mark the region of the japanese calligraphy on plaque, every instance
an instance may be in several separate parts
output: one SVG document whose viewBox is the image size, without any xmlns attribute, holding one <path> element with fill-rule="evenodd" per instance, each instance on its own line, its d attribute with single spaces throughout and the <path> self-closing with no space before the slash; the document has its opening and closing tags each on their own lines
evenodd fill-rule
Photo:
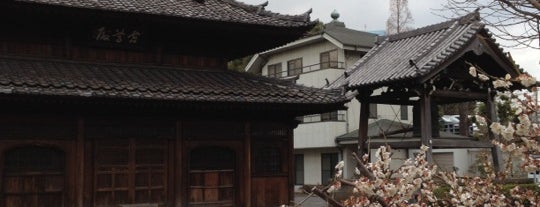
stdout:
<svg viewBox="0 0 540 207">
<path fill-rule="evenodd" d="M 142 34 L 139 30 L 133 29 L 129 29 L 118 27 L 109 27 L 101 26 L 96 29 L 93 33 L 92 39 L 98 42 L 106 44 L 114 44 L 127 46 L 131 45 L 132 46 L 136 45 L 140 43 Z"/>
</svg>

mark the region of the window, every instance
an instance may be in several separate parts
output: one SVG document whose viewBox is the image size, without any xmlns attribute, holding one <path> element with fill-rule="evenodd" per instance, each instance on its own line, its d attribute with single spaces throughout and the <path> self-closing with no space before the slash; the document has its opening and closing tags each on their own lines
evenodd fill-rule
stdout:
<svg viewBox="0 0 540 207">
<path fill-rule="evenodd" d="M 330 50 L 332 51 L 325 52 L 320 54 L 320 57 L 321 69 L 332 68 L 337 68 L 338 66 L 338 54 L 337 50 Z"/>
<path fill-rule="evenodd" d="M 268 65 L 268 77 L 271 77 L 278 78 L 282 77 L 282 64 L 280 63 L 276 63 L 278 64 Z"/>
<path fill-rule="evenodd" d="M 303 185 L 304 183 L 304 155 L 302 154 L 296 154 L 294 159 L 295 163 L 295 184 L 298 185 Z"/>
<path fill-rule="evenodd" d="M 403 105 L 401 105 L 400 108 L 400 116 L 401 120 L 408 120 L 408 107 Z"/>
<path fill-rule="evenodd" d="M 302 58 L 297 58 L 299 59 L 295 59 L 288 61 L 288 76 L 297 75 L 302 73 Z"/>
<path fill-rule="evenodd" d="M 2 180 L 2 196 L 3 198 L 1 206 L 17 207 L 38 206 L 64 206 L 64 201 L 66 192 L 64 175 L 65 169 L 65 156 L 63 151 L 45 147 L 30 146 L 11 149 L 5 153 L 4 168 Z"/>
<path fill-rule="evenodd" d="M 260 146 L 257 150 L 254 157 L 254 167 L 253 171 L 257 173 L 266 174 L 274 174 L 282 172 L 282 162 L 281 164 L 282 159 L 281 155 L 282 153 L 280 148 L 276 147 L 270 147 L 268 146 L 264 147 Z"/>
<path fill-rule="evenodd" d="M 331 180 L 333 178 L 334 172 L 335 167 L 338 161 L 338 154 L 336 153 L 325 153 L 321 154 L 321 176 L 322 178 L 321 183 L 324 184 L 328 184 Z"/>
<path fill-rule="evenodd" d="M 369 118 L 376 118 L 378 117 L 377 110 L 377 104 L 370 104 L 369 107 Z"/>
<path fill-rule="evenodd" d="M 338 112 L 336 111 L 332 111 L 334 112 L 322 113 L 321 116 L 321 121 L 337 121 L 338 119 Z"/>
</svg>

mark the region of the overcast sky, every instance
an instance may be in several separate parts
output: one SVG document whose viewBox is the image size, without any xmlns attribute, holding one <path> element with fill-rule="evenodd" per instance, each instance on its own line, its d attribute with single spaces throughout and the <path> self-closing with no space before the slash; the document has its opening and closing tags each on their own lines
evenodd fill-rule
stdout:
<svg viewBox="0 0 540 207">
<path fill-rule="evenodd" d="M 389 15 L 388 4 L 388 0 L 268 0 L 269 4 L 265 9 L 278 13 L 295 15 L 303 13 L 312 8 L 311 20 L 317 19 L 325 23 L 329 22 L 331 19 L 330 15 L 333 10 L 337 10 L 340 15 L 339 20 L 345 23 L 348 28 L 367 31 L 385 30 L 386 21 Z M 417 28 L 445 21 L 445 19 L 434 14 L 434 9 L 440 8 L 444 0 L 409 0 L 409 8 L 414 19 L 413 27 Z M 519 65 L 538 79 L 540 79 L 540 50 L 528 49 L 508 49 L 504 51 L 510 51 L 514 59 Z M 267 0 L 237 0 L 239 1 L 254 5 L 261 4 Z M 538 45 L 538 40 L 534 44 Z"/>
</svg>

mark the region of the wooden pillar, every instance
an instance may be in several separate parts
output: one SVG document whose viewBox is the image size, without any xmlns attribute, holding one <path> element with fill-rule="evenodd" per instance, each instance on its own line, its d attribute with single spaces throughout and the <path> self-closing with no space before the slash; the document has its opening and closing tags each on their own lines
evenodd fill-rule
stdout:
<svg viewBox="0 0 540 207">
<path fill-rule="evenodd" d="M 187 183 L 186 176 L 187 178 L 187 166 L 185 163 L 187 162 L 186 157 L 186 149 L 182 134 L 182 122 L 177 120 L 176 125 L 176 140 L 174 164 L 173 166 L 170 166 L 175 168 L 174 179 L 174 185 L 170 185 L 172 190 L 174 187 L 175 201 L 175 206 L 178 207 L 187 206 L 187 199 L 185 195 L 187 191 L 186 189 Z"/>
<path fill-rule="evenodd" d="M 244 180 L 245 187 L 245 191 L 242 199 L 240 199 L 245 201 L 245 205 L 246 207 L 250 207 L 252 205 L 251 202 L 251 190 L 252 184 L 251 167 L 252 169 L 251 162 L 251 146 L 252 148 L 251 139 L 251 126 L 252 128 L 251 122 L 247 122 L 245 125 L 244 149 L 244 156 L 245 160 L 244 175 L 242 179 Z"/>
<path fill-rule="evenodd" d="M 287 130 L 288 132 L 287 140 L 288 154 L 288 166 L 289 164 L 288 173 L 289 178 L 288 181 L 289 181 L 288 186 L 289 194 L 288 192 L 289 202 L 294 201 L 294 196 L 295 176 L 295 161 L 294 156 L 295 158 L 294 149 L 294 130 L 298 125 L 300 123 L 295 121 L 293 124 L 289 125 Z"/>
<path fill-rule="evenodd" d="M 85 158 L 84 159 L 85 148 L 84 133 L 85 135 L 84 128 L 84 119 L 80 117 L 77 121 L 77 125 L 78 131 L 77 129 L 76 148 L 76 162 L 75 166 L 76 170 L 75 170 L 77 174 L 75 182 L 76 186 L 75 193 L 76 193 L 75 198 L 76 202 L 74 206 L 83 207 L 84 193 L 85 166 L 84 162 Z"/>
<path fill-rule="evenodd" d="M 496 105 L 494 99 L 495 93 L 490 90 L 492 89 L 488 89 L 488 94 L 487 99 L 485 105 L 486 105 L 487 117 L 487 125 L 490 126 L 492 122 L 497 122 L 498 120 Z M 493 165 L 496 172 L 501 170 L 501 163 L 503 163 L 502 158 L 501 151 L 498 147 L 494 145 L 491 149 L 491 153 L 493 161 Z M 492 131 L 488 129 L 488 135 L 490 140 L 499 140 L 500 137 L 492 132 Z"/>
<path fill-rule="evenodd" d="M 358 146 L 357 153 L 360 158 L 365 154 L 367 153 L 369 156 L 369 152 L 367 150 L 368 130 L 369 112 L 369 108 L 370 104 L 368 95 L 364 95 L 357 97 L 357 99 L 360 103 L 360 115 L 359 119 L 358 138 Z"/>
<path fill-rule="evenodd" d="M 413 137 L 420 137 L 421 135 L 421 126 L 420 105 L 419 103 L 415 103 L 413 106 Z"/>
<path fill-rule="evenodd" d="M 421 95 L 420 100 L 420 119 L 421 141 L 422 145 L 429 147 L 429 148 L 426 154 L 426 159 L 429 163 L 433 163 L 432 156 L 432 118 L 431 114 L 432 110 L 431 98 L 427 91 L 425 92 Z"/>
</svg>

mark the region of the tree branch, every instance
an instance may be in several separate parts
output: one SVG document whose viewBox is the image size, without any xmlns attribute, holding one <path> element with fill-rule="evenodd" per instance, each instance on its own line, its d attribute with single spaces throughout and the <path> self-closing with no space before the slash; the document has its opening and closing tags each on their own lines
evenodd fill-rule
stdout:
<svg viewBox="0 0 540 207">
<path fill-rule="evenodd" d="M 527 0 L 533 7 L 539 10 L 540 10 L 540 2 L 536 0 Z"/>
<path fill-rule="evenodd" d="M 513 3 L 512 3 L 507 0 L 500 0 L 498 1 L 503 3 L 514 10 L 515 11 L 522 14 L 533 17 L 539 19 L 540 19 L 540 15 L 530 12 L 524 10 L 519 8 Z M 528 0 L 529 2 L 535 0 Z M 502 5 L 500 6 L 504 8 L 504 6 Z"/>
<path fill-rule="evenodd" d="M 366 176 L 369 180 L 375 180 L 376 178 L 373 173 L 368 170 L 365 166 L 363 162 L 361 160 L 357 155 L 357 154 L 353 152 L 352 155 L 353 157 L 356 161 L 357 162 L 357 166 L 361 174 L 362 175 Z"/>
</svg>

